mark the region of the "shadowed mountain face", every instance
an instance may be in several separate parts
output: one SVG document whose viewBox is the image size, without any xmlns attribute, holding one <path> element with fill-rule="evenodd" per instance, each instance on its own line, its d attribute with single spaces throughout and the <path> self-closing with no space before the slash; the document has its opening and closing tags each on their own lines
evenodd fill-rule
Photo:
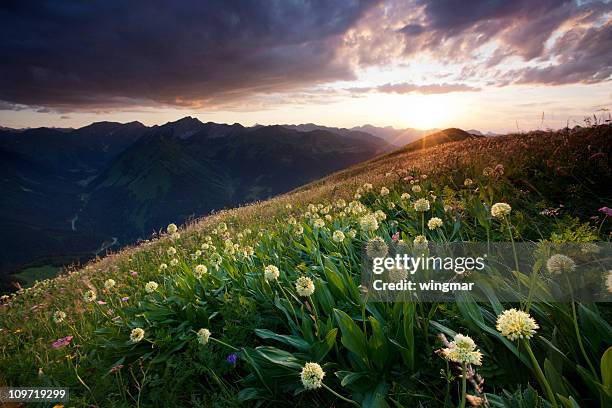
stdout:
<svg viewBox="0 0 612 408">
<path fill-rule="evenodd" d="M 92 257 L 112 246 L 124 245 L 146 237 L 171 222 L 180 222 L 216 210 L 270 197 L 389 150 L 390 146 L 382 140 L 363 132 L 345 135 L 320 129 L 301 131 L 279 126 L 244 127 L 238 124 L 230 125 L 201 122 L 191 117 L 150 128 L 136 122 L 125 124 L 102 122 L 79 129 L 58 129 L 0 130 L 0 160 L 2 197 L 0 201 L 0 227 L 4 233 L 0 239 L 0 276 L 17 271 L 33 262 L 62 264 Z"/>
<path fill-rule="evenodd" d="M 384 127 L 378 127 L 371 125 L 365 125 L 351 128 L 351 129 L 331 127 L 322 126 L 310 123 L 306 124 L 294 125 L 283 125 L 283 126 L 301 131 L 309 131 L 317 129 L 326 130 L 331 132 L 358 139 L 364 137 L 370 137 L 374 136 L 393 146 L 398 147 L 405 145 L 437 131 L 438 129 L 421 130 L 412 128 L 396 129 L 390 126 Z"/>
</svg>

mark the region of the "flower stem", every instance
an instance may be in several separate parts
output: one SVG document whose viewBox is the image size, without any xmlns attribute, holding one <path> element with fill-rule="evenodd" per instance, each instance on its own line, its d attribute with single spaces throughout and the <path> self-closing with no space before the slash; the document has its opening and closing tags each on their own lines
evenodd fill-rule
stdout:
<svg viewBox="0 0 612 408">
<path fill-rule="evenodd" d="M 233 350 L 234 351 L 239 351 L 239 349 L 224 342 L 220 340 L 213 337 L 210 337 L 210 340 L 213 340 L 218 343 Z"/>
<path fill-rule="evenodd" d="M 531 348 L 528 340 L 524 340 L 523 342 L 528 353 L 534 369 L 536 376 L 537 377 L 541 387 L 543 388 L 546 393 L 547 397 L 551 403 L 554 408 L 558 407 L 555 396 L 550 385 L 546 379 L 534 354 Z"/>
<path fill-rule="evenodd" d="M 587 354 L 582 341 L 582 337 L 580 331 L 576 309 L 573 294 L 573 289 L 569 278 L 566 273 L 566 278 L 568 286 L 570 292 L 571 300 L 572 313 L 574 329 L 578 344 L 582 354 L 588 365 L 595 379 L 598 379 L 599 377 Z"/>
<path fill-rule="evenodd" d="M 466 397 L 467 387 L 467 372 L 466 374 L 467 368 L 467 364 L 463 362 L 462 367 L 462 384 L 461 397 L 461 401 L 459 407 L 460 408 L 465 408 Z"/>
<path fill-rule="evenodd" d="M 421 212 L 421 220 L 422 232 L 421 230 L 423 237 L 425 234 L 425 219 L 424 212 Z"/>
<path fill-rule="evenodd" d="M 339 394 L 329 387 L 326 384 L 322 383 L 322 386 L 331 393 L 338 398 L 346 402 L 354 405 L 358 407 L 362 406 L 355 401 L 347 398 Z"/>
<path fill-rule="evenodd" d="M 511 242 L 512 247 L 515 266 L 515 271 L 517 275 L 518 290 L 520 295 L 521 288 L 519 264 L 517 255 L 516 246 L 514 241 L 510 222 L 508 218 L 504 217 L 505 220 L 507 225 L 509 235 Z"/>
</svg>

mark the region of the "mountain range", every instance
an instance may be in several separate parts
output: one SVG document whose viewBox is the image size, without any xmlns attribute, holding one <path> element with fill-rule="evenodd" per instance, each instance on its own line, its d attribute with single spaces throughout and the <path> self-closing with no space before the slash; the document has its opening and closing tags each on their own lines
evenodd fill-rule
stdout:
<svg viewBox="0 0 612 408">
<path fill-rule="evenodd" d="M 90 259 L 105 252 L 149 237 L 171 222 L 181 223 L 214 211 L 264 199 L 286 192 L 329 174 L 396 149 L 398 145 L 413 142 L 404 148 L 415 150 L 475 136 L 457 128 L 432 133 L 410 129 L 379 128 L 369 125 L 348 129 L 306 124 L 245 127 L 239 124 L 203 123 L 191 116 L 159 126 L 148 127 L 138 122 L 125 123 L 99 122 L 77 129 L 52 128 L 16 129 L 0 128 L 0 187 L 3 193 L 0 197 L 0 229 L 4 232 L 0 237 L 0 286 L 16 281 L 24 283 L 39 276 L 44 270 Z"/>
<path fill-rule="evenodd" d="M 369 124 L 353 127 L 349 129 L 344 128 L 330 127 L 318 125 L 311 123 L 296 125 L 284 125 L 282 126 L 302 131 L 311 131 L 316 129 L 325 130 L 335 133 L 341 134 L 364 135 L 375 136 L 396 147 L 400 147 L 440 130 L 441 129 L 432 129 L 424 130 L 411 128 L 399 129 L 390 126 L 382 127 L 377 127 Z"/>
<path fill-rule="evenodd" d="M 110 248 L 116 248 L 149 236 L 171 222 L 181 223 L 213 211 L 263 199 L 285 192 L 328 174 L 393 149 L 393 145 L 381 138 L 362 131 L 319 127 L 298 130 L 289 126 L 263 126 L 245 127 L 239 124 L 204 123 L 190 117 L 158 126 L 148 127 L 138 122 L 125 123 L 99 122 L 77 129 L 41 128 L 17 130 L 0 128 L 0 166 L 1 170 L 0 229 L 4 232 L 0 238 L 0 277 L 42 265 L 61 265 L 91 258 Z"/>
</svg>

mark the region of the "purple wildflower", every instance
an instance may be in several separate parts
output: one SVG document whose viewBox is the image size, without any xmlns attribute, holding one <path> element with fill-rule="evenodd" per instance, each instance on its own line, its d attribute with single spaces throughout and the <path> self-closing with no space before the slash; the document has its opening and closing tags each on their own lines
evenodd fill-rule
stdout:
<svg viewBox="0 0 612 408">
<path fill-rule="evenodd" d="M 228 355 L 226 359 L 227 362 L 233 365 L 235 365 L 238 359 L 238 355 L 236 353 L 232 353 Z"/>
<path fill-rule="evenodd" d="M 608 216 L 611 216 L 612 218 L 612 209 L 608 207 L 603 207 L 598 210 L 599 211 L 603 213 Z"/>
<path fill-rule="evenodd" d="M 61 338 L 53 342 L 52 345 L 53 348 L 56 349 L 60 348 L 69 344 L 73 338 L 74 337 L 70 335 L 63 338 Z"/>
<path fill-rule="evenodd" d="M 121 300 L 123 302 L 127 302 L 129 299 L 129 297 L 122 297 Z"/>
</svg>

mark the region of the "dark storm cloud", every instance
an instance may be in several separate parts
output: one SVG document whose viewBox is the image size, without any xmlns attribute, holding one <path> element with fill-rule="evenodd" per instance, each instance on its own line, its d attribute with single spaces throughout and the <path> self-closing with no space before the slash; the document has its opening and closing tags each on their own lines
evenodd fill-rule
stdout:
<svg viewBox="0 0 612 408">
<path fill-rule="evenodd" d="M 349 64 L 337 58 L 336 51 L 345 31 L 351 27 L 374 2 L 369 0 L 337 1 L 193 1 L 104 1 L 3 1 L 0 6 L 0 50 L 3 60 L 0 66 L 0 98 L 6 106 L 30 105 L 57 108 L 105 108 L 139 104 L 148 105 L 157 103 L 190 106 L 213 104 L 261 92 L 282 91 L 316 83 L 355 77 Z"/>
<path fill-rule="evenodd" d="M 419 0 L 420 12 L 416 21 L 411 21 L 399 31 L 406 36 L 406 54 L 427 50 L 449 60 L 465 60 L 479 47 L 493 40 L 497 41 L 498 47 L 483 65 L 471 67 L 474 78 L 481 76 L 486 69 L 499 69 L 508 57 L 517 56 L 528 62 L 548 63 L 548 67 L 527 68 L 502 75 L 498 78 L 498 86 L 516 82 L 525 83 L 557 84 L 570 83 L 592 83 L 608 80 L 612 71 L 611 54 L 608 50 L 612 48 L 612 37 L 610 33 L 610 20 L 612 16 L 612 5 L 609 1 L 531 0 L 496 1 L 492 0 L 459 1 L 447 0 Z M 558 30 L 567 30 L 568 25 L 572 28 L 559 38 L 554 37 Z M 469 77 L 462 75 L 459 79 L 464 80 Z"/>
</svg>

